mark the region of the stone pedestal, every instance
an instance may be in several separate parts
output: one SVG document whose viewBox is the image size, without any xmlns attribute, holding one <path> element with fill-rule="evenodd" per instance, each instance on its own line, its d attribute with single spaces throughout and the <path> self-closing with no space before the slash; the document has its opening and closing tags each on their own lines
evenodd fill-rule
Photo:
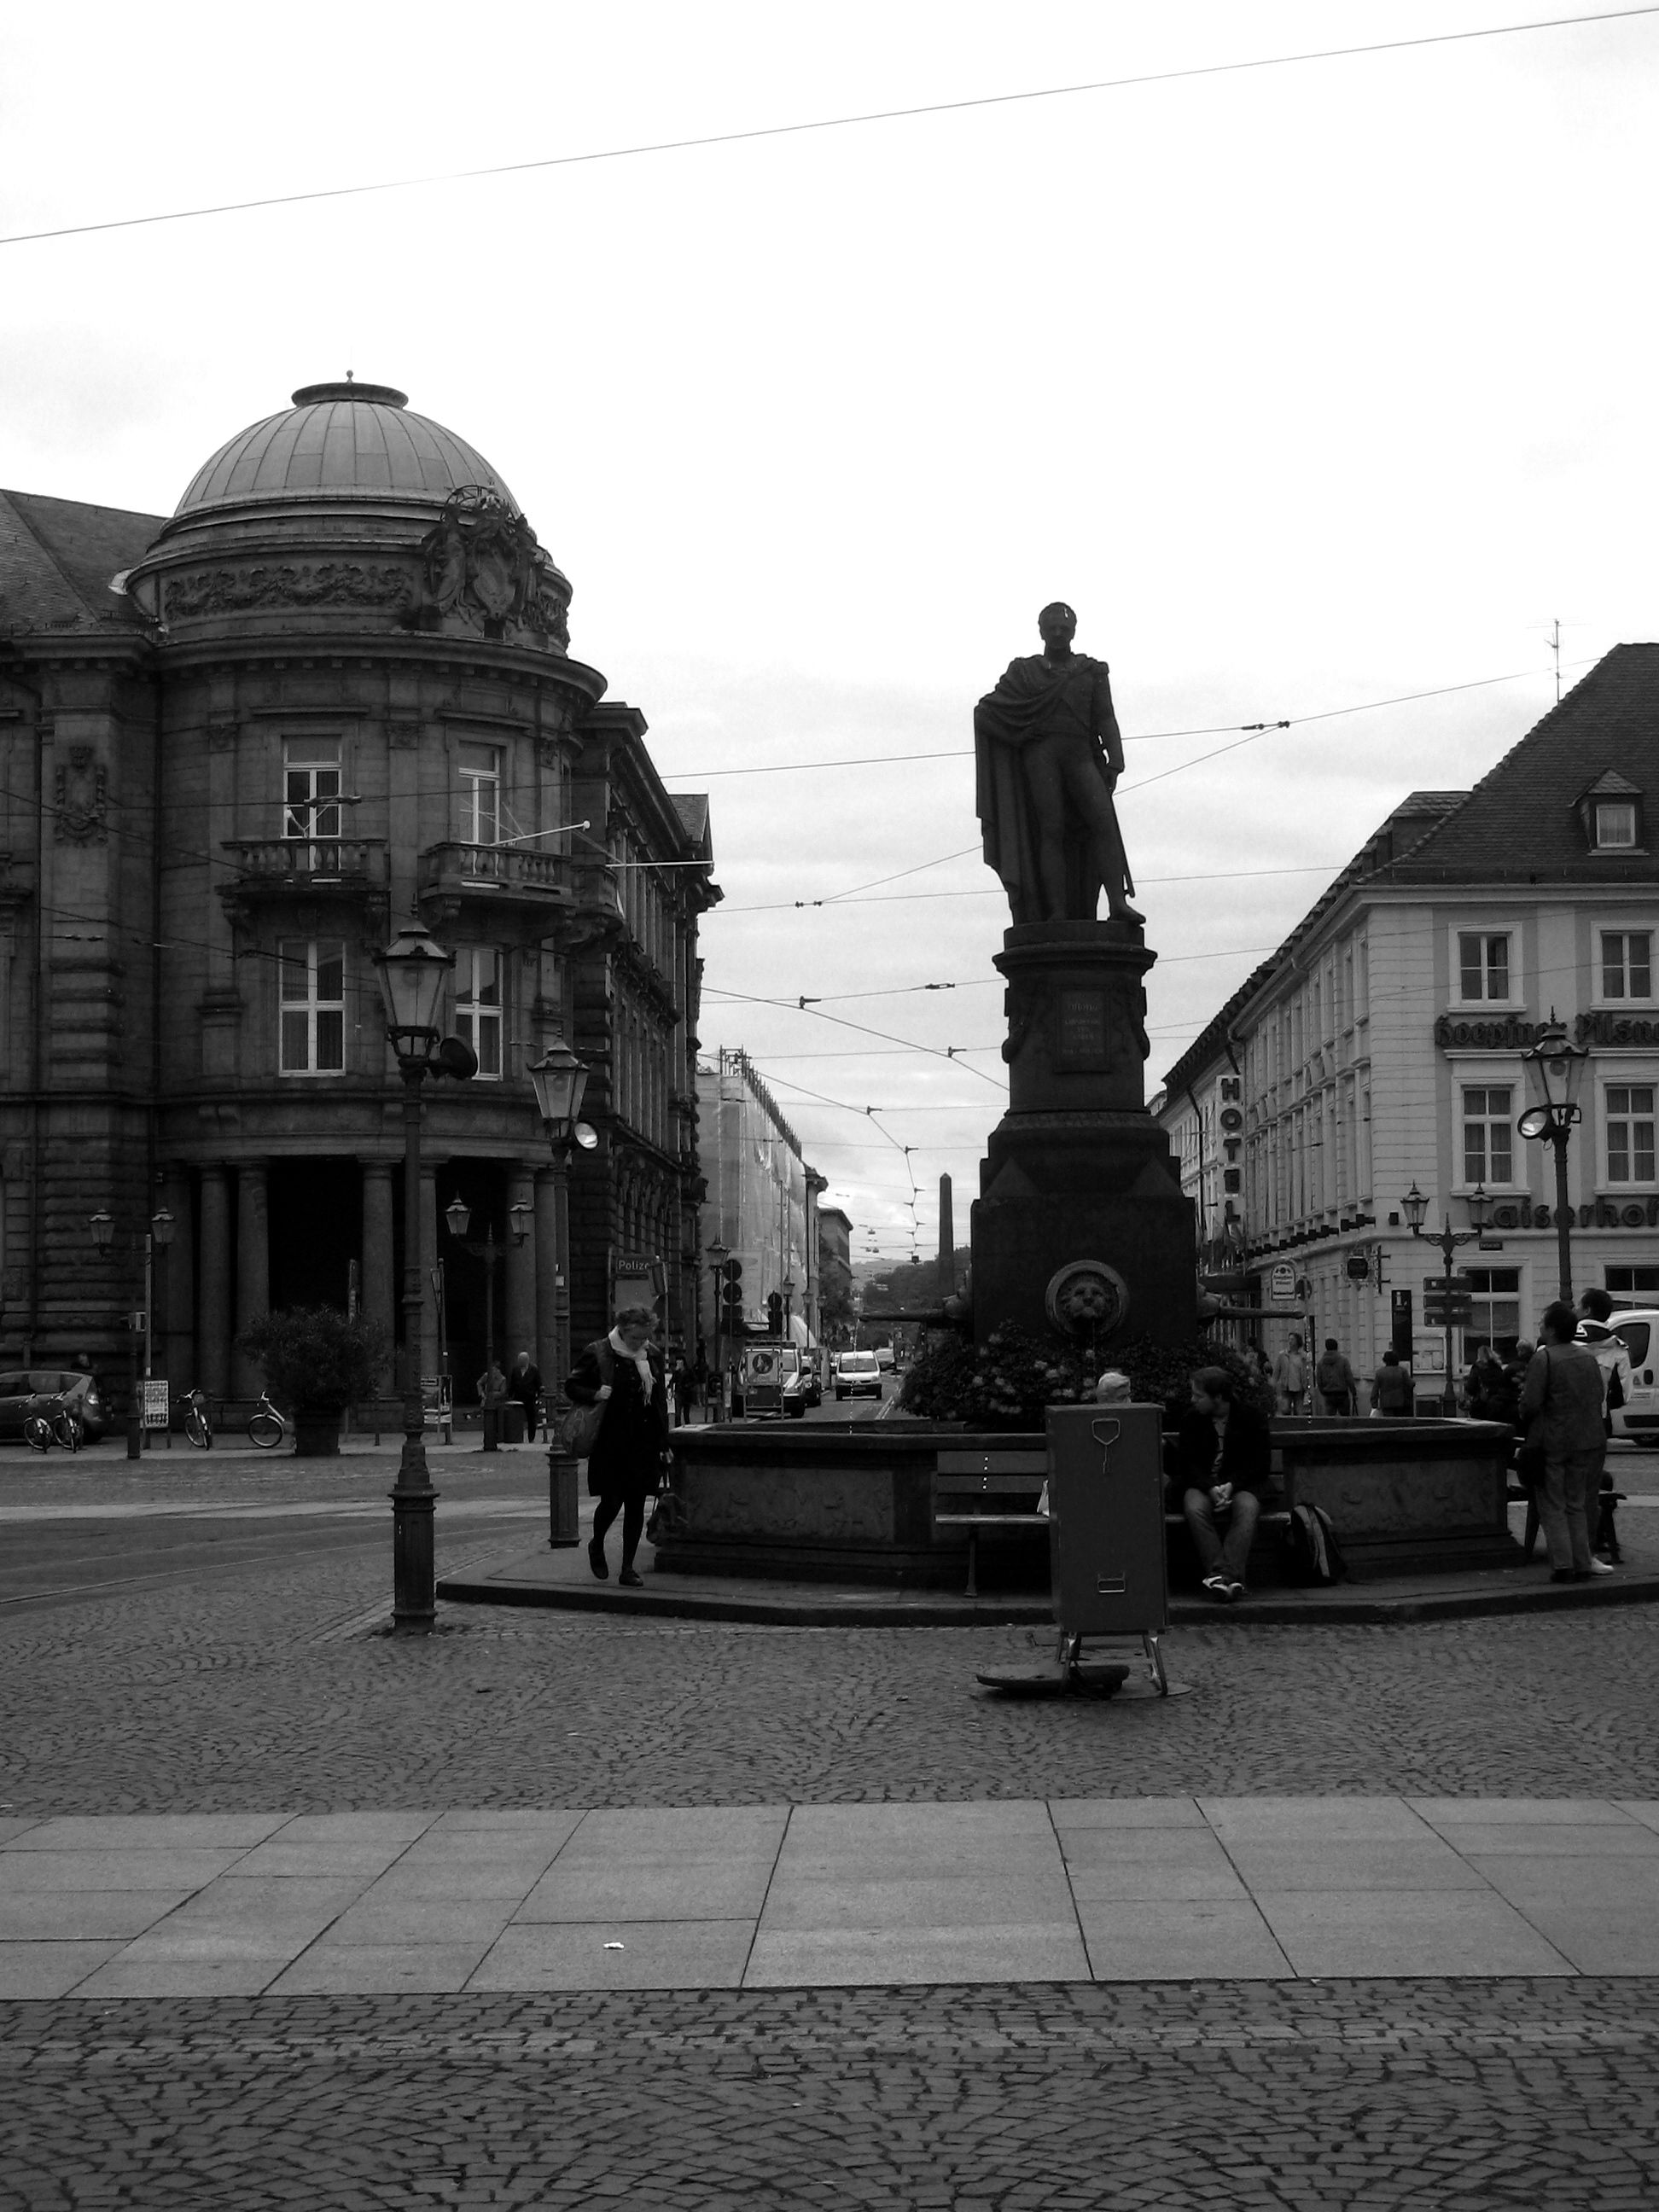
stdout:
<svg viewBox="0 0 1659 2212">
<path fill-rule="evenodd" d="M 1166 1139 L 1144 1107 L 1146 973 L 1154 961 L 1136 924 L 1076 921 L 1015 926 L 1008 930 L 995 963 L 1006 977 L 1010 1108 L 990 1137 L 971 1218 L 975 1332 L 981 1340 L 1003 1322 L 1038 1334 L 1054 1322 L 1051 1295 L 1055 1279 L 1079 1267 L 1086 1301 L 1089 1261 L 1107 1272 L 1092 1279 L 1113 1310 L 1098 1334 L 1101 1351 L 1141 1336 L 1185 1342 L 1196 1334 L 1194 1222 Z"/>
</svg>

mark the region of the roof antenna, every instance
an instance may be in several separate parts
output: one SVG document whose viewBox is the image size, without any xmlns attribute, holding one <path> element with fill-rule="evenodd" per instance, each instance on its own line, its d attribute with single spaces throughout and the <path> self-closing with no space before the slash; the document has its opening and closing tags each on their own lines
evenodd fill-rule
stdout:
<svg viewBox="0 0 1659 2212">
<path fill-rule="evenodd" d="M 1552 635 L 1546 640 L 1552 647 L 1554 659 L 1556 704 L 1559 705 L 1561 695 L 1560 677 L 1560 625 L 1559 617 L 1553 620 Z"/>
</svg>

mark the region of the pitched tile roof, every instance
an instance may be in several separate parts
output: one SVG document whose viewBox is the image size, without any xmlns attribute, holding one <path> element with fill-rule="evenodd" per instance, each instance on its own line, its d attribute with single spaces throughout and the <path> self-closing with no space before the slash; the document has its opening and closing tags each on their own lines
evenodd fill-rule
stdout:
<svg viewBox="0 0 1659 2212">
<path fill-rule="evenodd" d="M 131 602 L 107 589 L 112 576 L 135 565 L 162 526 L 163 517 L 0 489 L 0 631 L 117 632 L 142 627 L 142 618 Z"/>
<path fill-rule="evenodd" d="M 1614 647 L 1489 771 L 1449 815 L 1430 829 L 1411 850 L 1380 872 L 1394 883 L 1659 880 L 1659 866 L 1650 853 L 1621 857 L 1589 854 L 1577 806 L 1589 787 L 1610 772 L 1647 798 L 1649 835 L 1659 833 L 1659 644 L 1624 644 Z"/>
</svg>

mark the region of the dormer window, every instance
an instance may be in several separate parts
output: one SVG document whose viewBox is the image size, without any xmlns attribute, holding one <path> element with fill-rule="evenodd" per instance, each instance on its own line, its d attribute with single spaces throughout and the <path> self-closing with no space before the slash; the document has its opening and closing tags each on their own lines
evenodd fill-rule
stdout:
<svg viewBox="0 0 1659 2212">
<path fill-rule="evenodd" d="M 1589 852 L 1619 857 L 1641 854 L 1645 846 L 1644 793 L 1616 770 L 1608 769 L 1581 794 L 1576 805 Z"/>
</svg>

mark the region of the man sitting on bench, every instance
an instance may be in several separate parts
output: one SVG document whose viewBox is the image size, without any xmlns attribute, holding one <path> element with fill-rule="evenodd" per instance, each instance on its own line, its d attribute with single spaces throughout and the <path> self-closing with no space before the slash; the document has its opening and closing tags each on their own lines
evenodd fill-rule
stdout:
<svg viewBox="0 0 1659 2212">
<path fill-rule="evenodd" d="M 1252 1540 L 1271 1476 L 1271 1440 L 1267 1423 L 1252 1405 L 1239 1401 L 1236 1380 L 1226 1370 L 1214 1366 L 1200 1369 L 1190 1376 L 1191 1407 L 1182 1419 L 1177 1445 L 1177 1486 L 1182 1492 L 1182 1508 L 1199 1558 L 1204 1590 L 1218 1603 L 1236 1602 L 1246 1595 L 1245 1577 Z M 1218 1522 L 1226 1523 L 1224 1537 Z"/>
</svg>

